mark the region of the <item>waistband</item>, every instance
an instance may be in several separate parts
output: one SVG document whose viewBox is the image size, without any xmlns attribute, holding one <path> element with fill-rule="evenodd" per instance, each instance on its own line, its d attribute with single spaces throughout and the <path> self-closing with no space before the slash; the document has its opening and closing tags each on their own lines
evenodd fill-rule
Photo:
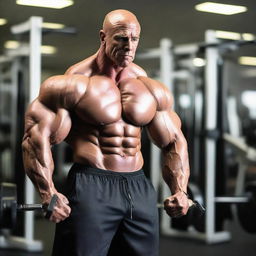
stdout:
<svg viewBox="0 0 256 256">
<path fill-rule="evenodd" d="M 74 163 L 71 168 L 70 171 L 73 172 L 77 172 L 82 173 L 86 175 L 87 174 L 100 175 L 116 177 L 122 177 L 129 178 L 136 177 L 145 176 L 144 173 L 143 169 L 137 170 L 139 171 L 127 172 L 120 172 L 102 169 L 95 167 L 93 167 L 89 165 L 77 163 Z"/>
</svg>

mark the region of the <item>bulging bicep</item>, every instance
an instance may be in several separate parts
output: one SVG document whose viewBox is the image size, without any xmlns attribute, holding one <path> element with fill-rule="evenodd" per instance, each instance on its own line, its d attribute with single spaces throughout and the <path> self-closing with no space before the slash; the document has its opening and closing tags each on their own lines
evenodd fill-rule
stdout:
<svg viewBox="0 0 256 256">
<path fill-rule="evenodd" d="M 177 138 L 179 138 L 181 131 L 180 129 L 181 123 L 179 118 L 175 112 L 170 110 L 169 111 L 165 110 L 167 111 L 157 111 L 154 118 L 153 119 L 147 127 L 147 129 L 149 136 L 155 145 L 156 144 L 159 148 L 164 148 L 170 144 L 176 141 Z"/>
<path fill-rule="evenodd" d="M 47 143 L 51 144 L 55 144 L 59 143 L 65 139 L 69 132 L 71 127 L 71 119 L 68 111 L 62 108 L 57 109 L 56 112 L 49 108 L 45 105 L 38 99 L 30 104 L 26 113 L 25 118 L 25 132 L 23 140 L 30 139 L 32 143 L 40 144 L 40 143 L 44 144 Z"/>
</svg>

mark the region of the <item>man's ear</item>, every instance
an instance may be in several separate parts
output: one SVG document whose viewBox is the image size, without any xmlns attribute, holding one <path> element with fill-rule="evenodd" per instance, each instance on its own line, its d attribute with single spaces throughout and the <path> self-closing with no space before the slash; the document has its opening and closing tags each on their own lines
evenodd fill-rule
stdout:
<svg viewBox="0 0 256 256">
<path fill-rule="evenodd" d="M 105 39 L 106 35 L 104 31 L 102 30 L 101 29 L 99 33 L 101 44 L 105 44 Z"/>
</svg>

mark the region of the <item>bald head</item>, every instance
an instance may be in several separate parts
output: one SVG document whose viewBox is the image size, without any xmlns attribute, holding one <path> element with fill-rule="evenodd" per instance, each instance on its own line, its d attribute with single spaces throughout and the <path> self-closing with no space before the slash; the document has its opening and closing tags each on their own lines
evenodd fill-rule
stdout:
<svg viewBox="0 0 256 256">
<path fill-rule="evenodd" d="M 140 25 L 135 15 L 129 11 L 120 9 L 112 11 L 106 15 L 103 24 L 103 28 L 100 32 L 101 46 L 101 53 L 108 62 L 116 66 L 122 67 L 126 67 L 133 61 L 138 44 L 140 35 Z"/>
<path fill-rule="evenodd" d="M 109 12 L 107 15 L 106 14 L 103 24 L 103 31 L 107 32 L 108 31 L 113 28 L 120 26 L 124 26 L 135 25 L 140 31 L 140 25 L 135 15 L 132 13 L 126 10 L 120 9 Z"/>
</svg>

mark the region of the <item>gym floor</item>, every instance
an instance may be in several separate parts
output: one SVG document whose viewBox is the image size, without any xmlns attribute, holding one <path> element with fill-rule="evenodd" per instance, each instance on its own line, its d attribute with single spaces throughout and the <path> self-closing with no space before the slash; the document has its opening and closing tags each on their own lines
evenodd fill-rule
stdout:
<svg viewBox="0 0 256 256">
<path fill-rule="evenodd" d="M 234 222 L 230 222 L 230 223 L 226 225 L 227 230 L 230 230 L 232 237 L 231 241 L 219 244 L 211 245 L 206 245 L 205 243 L 193 240 L 180 238 L 173 238 L 162 236 L 160 240 L 160 256 L 186 256 L 192 254 L 198 256 L 230 256 L 228 255 L 237 256 L 255 256 L 256 250 L 256 244 L 255 235 L 249 234 L 242 230 L 238 223 Z M 27 253 L 19 251 L 14 251 L 0 250 L 0 256 L 51 256 L 51 247 L 53 238 L 54 230 L 54 224 L 50 223 L 45 220 L 40 218 L 36 220 L 35 238 L 43 241 L 44 245 L 44 253 Z"/>
</svg>

